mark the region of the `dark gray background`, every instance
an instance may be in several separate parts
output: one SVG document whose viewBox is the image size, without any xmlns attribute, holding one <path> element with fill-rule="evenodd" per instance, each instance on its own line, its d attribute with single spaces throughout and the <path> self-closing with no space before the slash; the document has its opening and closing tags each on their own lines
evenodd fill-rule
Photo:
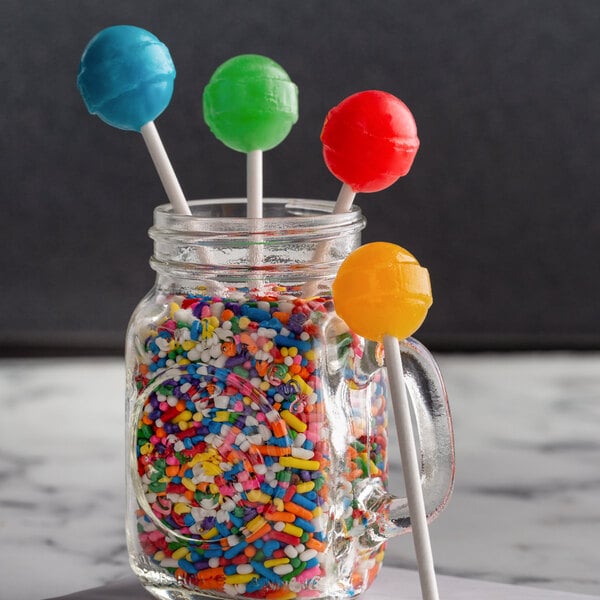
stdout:
<svg viewBox="0 0 600 600">
<path fill-rule="evenodd" d="M 363 241 L 386 240 L 406 245 L 430 270 L 436 299 L 419 337 L 436 349 L 561 348 L 600 348 L 600 220 L 598 163 L 600 159 L 600 4 L 599 0 L 409 1 L 283 0 L 130 1 L 2 0 L 0 24 L 0 51 L 2 80 L 0 266 L 0 341 L 5 355 L 58 347 L 65 351 L 120 350 L 128 316 L 154 279 L 147 262 L 152 246 L 146 235 L 154 206 L 166 200 L 140 135 L 114 130 L 86 112 L 74 83 L 81 51 L 99 29 L 122 22 L 148 28 L 169 46 L 178 71 L 173 101 L 156 123 L 188 197 L 239 196 L 245 192 L 245 158 L 216 142 L 202 121 L 201 92 L 216 67 L 230 56 L 248 52 L 266 54 L 282 64 L 300 88 L 300 120 L 284 143 L 265 155 L 265 195 L 334 198 L 340 186 L 322 163 L 319 133 L 326 111 L 352 92 L 376 87 L 396 94 L 410 106 L 418 124 L 421 147 L 411 173 L 387 191 L 357 198 L 369 221 Z"/>
</svg>

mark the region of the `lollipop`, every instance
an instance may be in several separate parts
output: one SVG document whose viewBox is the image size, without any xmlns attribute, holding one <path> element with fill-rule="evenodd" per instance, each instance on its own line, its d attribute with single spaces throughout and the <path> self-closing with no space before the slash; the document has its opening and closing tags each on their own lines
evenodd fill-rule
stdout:
<svg viewBox="0 0 600 600">
<path fill-rule="evenodd" d="M 332 212 L 338 214 L 348 212 L 351 208 L 357 192 L 373 192 L 382 190 L 394 183 L 398 178 L 407 174 L 410 169 L 419 146 L 415 121 L 410 111 L 402 101 L 387 92 L 372 90 L 354 93 L 328 112 L 321 133 L 324 160 L 329 170 L 343 183 Z M 314 264 L 323 261 L 330 247 L 330 242 L 324 241 L 317 245 L 312 258 Z M 304 295 L 308 297 L 316 293 L 317 283 L 312 281 L 304 286 Z"/>
<path fill-rule="evenodd" d="M 331 173 L 343 182 L 334 212 L 348 212 L 357 192 L 376 192 L 389 187 L 400 177 L 406 175 L 410 169 L 419 146 L 415 121 L 410 111 L 403 102 L 391 94 L 381 91 L 371 90 L 357 93 L 348 97 L 330 111 L 326 117 L 321 134 L 324 160 Z"/>
<path fill-rule="evenodd" d="M 333 285 L 333 294 L 336 311 L 354 332 L 368 339 L 383 342 L 402 463 L 422 593 L 424 600 L 435 600 L 439 599 L 420 477 L 420 470 L 411 423 L 409 402 L 403 376 L 401 357 L 398 341 L 414 333 L 422 323 L 432 302 L 431 288 L 427 270 L 421 267 L 413 255 L 399 246 L 389 243 L 377 242 L 363 246 L 351 254 L 341 266 Z"/>
<path fill-rule="evenodd" d="M 101 30 L 89 43 L 82 56 L 77 81 L 78 87 L 89 112 L 98 115 L 102 120 L 116 128 L 141 132 L 174 211 L 183 214 L 191 213 L 153 121 L 162 113 L 169 103 L 173 92 L 175 69 L 167 47 L 148 31 L 134 26 L 120 25 Z"/>
<path fill-rule="evenodd" d="M 247 178 L 248 218 L 262 218 L 262 152 L 277 146 L 287 135 L 298 118 L 298 93 L 297 88 L 282 67 L 267 57 L 252 54 L 233 57 L 216 69 L 204 91 L 203 98 L 204 119 L 215 136 L 228 147 L 248 154 Z"/>
<path fill-rule="evenodd" d="M 432 303 L 431 288 L 427 269 L 421 267 L 413 255 L 401 247 L 390 243 L 378 242 L 362 246 L 344 261 L 339 270 L 333 286 L 336 310 L 355 332 L 371 340 L 382 342 L 386 334 L 403 339 L 413 334 L 423 322 Z"/>
</svg>

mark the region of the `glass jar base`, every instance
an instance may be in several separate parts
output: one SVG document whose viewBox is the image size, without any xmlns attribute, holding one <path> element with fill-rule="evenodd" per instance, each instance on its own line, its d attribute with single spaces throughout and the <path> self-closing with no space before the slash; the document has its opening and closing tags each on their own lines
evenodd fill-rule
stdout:
<svg viewBox="0 0 600 600">
<path fill-rule="evenodd" d="M 133 557 L 131 563 L 132 570 L 139 579 L 143 587 L 151 594 L 160 600 L 206 600 L 207 598 L 261 600 L 299 600 L 303 599 L 318 600 L 346 600 L 357 597 L 368 589 L 375 579 L 381 567 L 381 561 L 376 562 L 367 572 L 357 573 L 351 578 L 353 585 L 349 588 L 345 587 L 339 577 L 325 577 L 314 581 L 313 585 L 297 590 L 278 587 L 271 589 L 264 589 L 259 593 L 254 592 L 250 594 L 241 593 L 229 594 L 221 590 L 201 589 L 191 586 L 183 580 L 179 580 L 171 574 L 161 572 L 153 566 L 147 568 L 142 564 L 138 564 Z M 146 562 L 142 557 L 142 563 Z"/>
</svg>

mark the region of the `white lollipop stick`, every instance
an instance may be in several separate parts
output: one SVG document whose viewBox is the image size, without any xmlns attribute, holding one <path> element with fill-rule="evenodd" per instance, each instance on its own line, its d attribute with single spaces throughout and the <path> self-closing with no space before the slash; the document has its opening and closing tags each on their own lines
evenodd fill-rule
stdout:
<svg viewBox="0 0 600 600">
<path fill-rule="evenodd" d="M 390 384 L 391 397 L 400 449 L 402 466 L 405 480 L 407 498 L 412 529 L 412 534 L 416 555 L 422 595 L 423 600 L 439 600 L 439 596 L 435 572 L 420 475 L 420 470 L 413 433 L 409 403 L 403 372 L 400 348 L 397 338 L 386 334 L 383 339 L 385 354 L 385 363 L 387 368 Z"/>
<path fill-rule="evenodd" d="M 151 121 L 142 126 L 140 130 L 154 164 L 174 212 L 178 214 L 191 215 L 191 212 L 160 137 L 153 121 Z"/>
<path fill-rule="evenodd" d="M 335 203 L 333 211 L 334 214 L 339 214 L 349 212 L 351 208 L 355 198 L 356 194 L 348 184 L 344 183 L 341 188 Z"/>
<path fill-rule="evenodd" d="M 247 218 L 263 218 L 263 174 L 262 159 L 263 153 L 260 149 L 248 152 L 247 157 Z"/>
<path fill-rule="evenodd" d="M 333 208 L 332 214 L 339 214 L 346 213 L 350 211 L 355 198 L 356 194 L 349 185 L 344 183 L 341 188 Z M 318 243 L 314 251 L 311 262 L 316 264 L 324 260 L 331 245 L 330 241 L 326 240 Z M 317 291 L 317 281 L 311 281 L 304 286 L 303 293 L 304 297 L 310 297 L 315 295 Z"/>
<path fill-rule="evenodd" d="M 141 127 L 140 131 L 148 149 L 173 210 L 174 214 L 191 215 L 191 211 L 182 190 L 153 120 Z M 210 256 L 207 248 L 201 247 L 197 249 L 199 260 L 207 264 L 211 264 Z"/>
<path fill-rule="evenodd" d="M 263 215 L 263 152 L 260 150 L 252 150 L 247 155 L 247 217 L 251 219 L 261 219 Z M 261 240 L 254 236 L 250 236 L 251 244 L 249 250 L 249 260 L 250 266 L 256 266 L 262 262 L 262 251 Z M 260 278 L 252 278 L 252 285 L 259 287 L 260 283 Z"/>
<path fill-rule="evenodd" d="M 341 188 L 333 208 L 332 214 L 342 214 L 350 211 L 355 198 L 356 194 L 349 185 L 344 183 Z M 331 242 L 327 241 L 323 241 L 318 244 L 313 255 L 312 262 L 321 262 L 330 248 Z"/>
</svg>

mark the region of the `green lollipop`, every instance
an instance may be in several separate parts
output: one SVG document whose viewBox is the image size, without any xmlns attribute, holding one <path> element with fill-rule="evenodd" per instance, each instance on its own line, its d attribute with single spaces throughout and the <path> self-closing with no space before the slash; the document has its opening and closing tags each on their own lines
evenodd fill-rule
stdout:
<svg viewBox="0 0 600 600">
<path fill-rule="evenodd" d="M 298 91 L 296 86 L 282 67 L 274 61 L 264 56 L 249 54 L 233 57 L 217 68 L 204 90 L 203 99 L 204 120 L 215 136 L 227 146 L 237 151 L 247 153 L 257 150 L 265 151 L 273 148 L 283 141 L 298 118 Z"/>
<path fill-rule="evenodd" d="M 260 55 L 249 54 L 233 57 L 217 68 L 204 90 L 203 97 L 204 119 L 215 137 L 232 149 L 248 154 L 247 169 L 247 180 L 248 218 L 262 218 L 262 152 L 273 148 L 283 141 L 298 118 L 298 89 L 281 66 L 273 60 Z"/>
</svg>

